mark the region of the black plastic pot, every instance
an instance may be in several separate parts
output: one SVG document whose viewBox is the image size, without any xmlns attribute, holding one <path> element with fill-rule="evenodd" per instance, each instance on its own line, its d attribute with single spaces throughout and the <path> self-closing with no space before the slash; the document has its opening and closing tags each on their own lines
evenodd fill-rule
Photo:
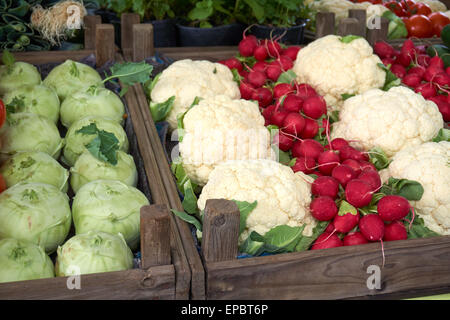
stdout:
<svg viewBox="0 0 450 320">
<path fill-rule="evenodd" d="M 177 47 L 177 30 L 175 20 L 171 19 L 166 19 L 164 20 L 158 20 L 144 21 L 144 23 L 150 23 L 153 25 L 154 35 L 154 47 L 160 48 L 161 47 Z"/>
<path fill-rule="evenodd" d="M 238 23 L 231 24 L 209 28 L 190 27 L 179 24 L 176 24 L 177 28 L 178 41 L 178 45 L 183 47 L 188 46 L 228 46 L 237 45 L 242 38 L 242 34 L 246 26 Z"/>
<path fill-rule="evenodd" d="M 287 28 L 277 27 L 262 25 L 255 25 L 250 28 L 249 33 L 261 39 L 266 39 L 275 38 L 283 34 L 284 35 L 279 41 L 285 44 L 290 45 L 294 45 L 303 44 L 304 38 L 304 32 L 307 21 L 303 21 L 299 21 L 297 25 Z"/>
<path fill-rule="evenodd" d="M 102 9 L 99 9 L 95 11 L 96 16 L 97 15 L 101 15 L 102 23 L 111 24 L 114 26 L 115 36 L 115 44 L 120 47 L 121 45 L 121 20 L 116 13 L 111 11 Z"/>
</svg>

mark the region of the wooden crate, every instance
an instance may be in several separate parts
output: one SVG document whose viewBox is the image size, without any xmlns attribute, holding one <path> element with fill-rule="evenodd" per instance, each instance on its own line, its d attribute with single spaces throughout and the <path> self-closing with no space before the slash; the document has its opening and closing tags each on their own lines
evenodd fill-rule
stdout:
<svg viewBox="0 0 450 320">
<path fill-rule="evenodd" d="M 152 205 L 141 208 L 141 268 L 123 271 L 84 275 L 80 276 L 81 290 L 69 290 L 67 285 L 68 277 L 62 277 L 6 283 L 0 284 L 0 299 L 188 299 L 190 286 L 190 270 L 177 227 L 164 204 L 166 195 L 159 169 L 155 164 L 155 156 L 146 133 L 146 128 L 139 114 L 140 110 L 135 91 L 130 89 L 125 96 L 125 100 L 137 142 L 137 147 L 144 164 L 144 168 L 137 168 L 145 173 L 151 195 Z M 27 52 L 14 54 L 17 60 L 37 64 L 61 62 L 70 59 L 78 61 L 91 54 L 96 54 L 97 65 L 102 65 L 105 61 L 114 60 L 118 62 L 124 61 L 114 46 L 114 30 L 112 25 L 100 25 L 96 19 L 93 24 L 87 23 L 87 49 L 78 51 Z M 95 49 L 89 46 L 89 41 L 94 44 Z"/>
<path fill-rule="evenodd" d="M 381 269 L 381 285 L 379 289 L 368 289 L 367 282 L 372 274 L 367 272 L 370 265 L 382 266 L 382 251 L 379 243 L 314 251 L 309 251 L 250 258 L 236 259 L 238 251 L 237 243 L 239 220 L 239 212 L 235 204 L 230 201 L 217 199 L 207 201 L 203 225 L 203 243 L 200 256 L 194 242 L 192 231 L 188 224 L 176 217 L 177 223 L 190 264 L 192 275 L 192 297 L 201 298 L 199 293 L 204 285 L 206 299 L 336 299 L 381 299 L 406 298 L 450 292 L 450 236 L 390 242 L 384 244 L 386 263 Z M 182 208 L 175 181 L 166 158 L 165 153 L 149 111 L 148 103 L 142 87 L 135 87 L 140 107 L 158 164 L 167 194 L 169 207 L 178 210 Z M 195 48 L 155 49 L 160 52 L 169 53 L 173 59 L 208 59 L 214 61 L 229 57 L 236 52 L 236 48 L 217 47 L 215 48 Z M 203 264 L 205 274 L 203 279 L 200 271 L 194 271 L 200 258 Z M 133 59 L 133 48 L 126 48 L 126 57 Z M 143 57 L 150 55 L 154 51 L 148 51 Z"/>
</svg>

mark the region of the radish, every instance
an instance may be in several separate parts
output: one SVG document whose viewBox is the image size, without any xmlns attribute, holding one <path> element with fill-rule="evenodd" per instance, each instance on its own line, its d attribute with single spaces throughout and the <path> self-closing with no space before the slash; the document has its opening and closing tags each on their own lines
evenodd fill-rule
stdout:
<svg viewBox="0 0 450 320">
<path fill-rule="evenodd" d="M 289 57 L 285 56 L 280 56 L 277 60 L 279 63 L 283 71 L 288 71 L 286 70 L 292 69 L 293 65 L 294 65 L 292 60 Z"/>
<path fill-rule="evenodd" d="M 406 240 L 408 236 L 407 231 L 405 227 L 402 223 L 398 221 L 395 221 L 387 225 L 385 225 L 385 230 L 383 240 L 385 241 L 389 241 Z"/>
<path fill-rule="evenodd" d="M 282 49 L 280 45 L 277 41 L 271 40 L 265 40 L 265 45 L 267 49 L 269 56 L 273 58 L 276 58 L 280 56 Z"/>
<path fill-rule="evenodd" d="M 367 239 L 363 236 L 361 232 L 354 232 L 347 234 L 343 239 L 343 244 L 344 246 L 348 246 L 359 245 L 368 243 Z"/>
<path fill-rule="evenodd" d="M 383 41 L 379 41 L 375 43 L 374 47 L 374 51 L 381 59 L 386 58 L 391 58 L 395 56 L 395 51 L 393 47 L 387 43 Z"/>
<path fill-rule="evenodd" d="M 358 179 L 364 181 L 368 183 L 371 189 L 371 191 L 375 192 L 380 188 L 382 183 L 379 175 L 377 171 L 375 170 L 369 169 L 365 169 L 358 175 Z"/>
<path fill-rule="evenodd" d="M 294 92 L 294 91 L 291 85 L 287 83 L 280 83 L 276 85 L 273 90 L 273 94 L 275 99 L 279 99 L 281 97 L 290 93 Z M 303 103 L 303 100 L 302 101 Z"/>
<path fill-rule="evenodd" d="M 382 61 L 382 63 L 386 66 L 387 66 L 391 65 L 395 63 L 395 60 L 391 58 L 384 58 L 380 60 Z"/>
<path fill-rule="evenodd" d="M 265 74 L 267 68 L 267 64 L 268 63 L 259 61 L 255 63 L 252 68 L 253 71 L 257 71 L 261 72 Z"/>
<path fill-rule="evenodd" d="M 337 215 L 338 209 L 334 201 L 331 197 L 325 196 L 319 196 L 311 201 L 310 206 L 310 210 L 313 217 L 320 221 L 327 221 L 331 220 Z"/>
<path fill-rule="evenodd" d="M 432 81 L 436 75 L 444 71 L 443 69 L 437 66 L 431 66 L 427 68 L 426 68 L 423 78 L 426 81 Z"/>
<path fill-rule="evenodd" d="M 347 202 L 348 202 L 355 207 L 358 208 L 364 207 L 370 204 L 372 197 L 373 192 L 371 186 L 365 181 L 359 179 L 355 179 L 348 182 L 345 189 L 345 195 Z"/>
<path fill-rule="evenodd" d="M 269 63 L 267 67 L 266 72 L 268 78 L 273 81 L 277 81 L 280 76 L 282 72 L 282 71 L 281 67 L 277 61 L 272 61 L 274 62 Z"/>
<path fill-rule="evenodd" d="M 398 220 L 402 219 L 407 216 L 411 208 L 411 207 L 407 199 L 403 197 L 395 195 L 387 195 L 380 199 L 377 205 L 377 211 L 382 220 L 387 221 L 391 221 Z"/>
<path fill-rule="evenodd" d="M 293 61 L 295 61 L 297 57 L 298 53 L 301 49 L 299 46 L 290 46 L 282 51 L 282 56 L 286 56 L 290 58 Z"/>
<path fill-rule="evenodd" d="M 331 141 L 331 148 L 334 150 L 339 150 L 346 146 L 349 146 L 349 144 L 345 139 L 341 138 L 336 138 L 332 140 Z"/>
<path fill-rule="evenodd" d="M 313 183 L 311 186 L 311 193 L 316 196 L 327 196 L 333 198 L 331 199 L 336 199 L 339 191 L 339 183 L 335 178 L 328 176 L 319 176 Z"/>
<path fill-rule="evenodd" d="M 317 93 L 310 85 L 306 84 L 296 84 L 297 95 L 304 100 L 304 101 L 310 97 L 318 96 L 317 95 Z"/>
<path fill-rule="evenodd" d="M 416 93 L 420 93 L 425 99 L 432 98 L 430 97 L 436 96 L 437 92 L 435 86 L 431 83 L 423 83 L 416 87 L 414 90 Z"/>
<path fill-rule="evenodd" d="M 326 103 L 323 97 L 317 96 L 313 96 L 315 97 L 310 97 L 308 98 L 304 101 L 302 111 L 305 115 L 314 119 L 317 119 L 327 112 L 327 108 Z"/>
<path fill-rule="evenodd" d="M 235 69 L 239 71 L 242 71 L 243 69 L 243 67 L 240 61 L 236 58 L 230 58 L 230 59 L 219 61 L 219 63 L 223 64 L 226 66 L 230 69 Z"/>
<path fill-rule="evenodd" d="M 403 78 L 406 74 L 406 69 L 403 65 L 399 64 L 393 64 L 390 69 L 398 78 Z"/>
<path fill-rule="evenodd" d="M 422 79 L 425 73 L 425 68 L 421 66 L 415 66 L 408 70 L 407 74 L 418 74 L 420 77 Z"/>
<path fill-rule="evenodd" d="M 448 75 L 450 75 L 450 66 L 445 69 L 445 70 Z"/>
<path fill-rule="evenodd" d="M 254 51 L 258 45 L 258 41 L 256 37 L 251 35 L 249 36 L 244 36 L 242 40 L 239 42 L 238 49 L 241 56 L 245 57 L 249 57 L 253 55 Z"/>
<path fill-rule="evenodd" d="M 342 162 L 343 165 L 346 165 L 352 168 L 357 176 L 358 175 L 362 172 L 361 166 L 359 162 L 353 159 L 347 159 Z"/>
<path fill-rule="evenodd" d="M 319 128 L 317 121 L 307 118 L 305 118 L 305 125 L 301 133 L 300 137 L 304 139 L 309 139 L 313 138 L 318 134 Z"/>
<path fill-rule="evenodd" d="M 352 159 L 358 161 L 364 161 L 368 160 L 368 156 L 362 152 L 354 148 L 349 145 L 350 146 L 343 146 L 343 147 L 339 149 L 339 154 L 341 161 L 343 161 L 347 159 Z"/>
<path fill-rule="evenodd" d="M 440 86 L 441 87 L 449 87 L 450 85 L 450 76 L 449 76 L 444 72 L 440 72 L 433 78 L 432 82 Z"/>
<path fill-rule="evenodd" d="M 269 125 L 270 124 L 270 120 L 272 116 L 272 115 L 275 111 L 276 107 L 275 105 L 269 105 L 269 106 L 265 108 L 262 112 L 262 114 L 266 122 L 265 126 Z"/>
<path fill-rule="evenodd" d="M 359 222 L 359 228 L 361 232 L 366 239 L 370 241 L 379 241 L 383 239 L 385 228 L 383 220 L 376 214 L 369 214 L 362 217 Z"/>
<path fill-rule="evenodd" d="M 273 98 L 271 91 L 269 89 L 262 87 L 261 88 L 257 88 L 254 92 L 253 91 L 252 98 L 250 99 L 258 101 L 260 107 L 265 107 L 269 105 L 272 102 Z"/>
<path fill-rule="evenodd" d="M 296 141 L 292 149 L 292 155 L 295 157 L 301 157 L 299 156 L 309 157 L 314 159 L 317 160 L 319 156 L 324 150 L 323 146 L 317 141 L 315 140 L 310 139 L 306 139 L 302 141 Z"/>
<path fill-rule="evenodd" d="M 438 56 L 437 55 L 433 57 L 429 60 L 429 62 L 428 66 L 430 67 L 434 67 L 434 66 L 439 68 L 443 70 L 444 70 L 444 63 L 442 59 Z"/>
<path fill-rule="evenodd" d="M 268 55 L 266 48 L 262 45 L 260 45 L 256 47 L 253 54 L 256 60 L 261 61 L 263 61 L 267 59 Z"/>
<path fill-rule="evenodd" d="M 247 79 L 248 75 L 248 71 L 242 70 L 240 71 L 238 71 L 238 72 L 242 79 L 243 78 L 245 80 Z"/>
<path fill-rule="evenodd" d="M 294 141 L 295 140 L 282 132 L 280 131 L 274 136 L 273 143 L 278 146 L 279 149 L 283 151 L 287 151 L 291 149 L 294 142 Z M 315 164 L 314 162 L 313 167 Z"/>
<path fill-rule="evenodd" d="M 293 94 L 288 94 L 290 95 L 287 95 L 283 102 L 283 107 L 286 111 L 298 113 L 301 109 L 303 104 L 303 100 L 297 96 Z"/>
<path fill-rule="evenodd" d="M 323 232 L 317 239 L 313 244 L 311 248 L 311 250 L 315 250 L 332 248 L 339 247 L 343 246 L 343 244 L 339 237 L 335 234 L 334 234 Z"/>
<path fill-rule="evenodd" d="M 320 154 L 317 160 L 319 165 L 319 171 L 326 175 L 330 175 L 333 169 L 340 164 L 339 161 L 339 155 L 334 152 L 330 150 L 326 151 L 325 151 Z"/>
<path fill-rule="evenodd" d="M 346 165 L 342 164 L 337 166 L 332 170 L 331 175 L 334 178 L 345 188 L 345 187 L 349 181 L 356 178 L 357 177 L 355 171 L 350 167 Z"/>
<path fill-rule="evenodd" d="M 430 60 L 431 60 L 429 56 L 425 54 L 421 54 L 417 56 L 417 65 L 424 67 L 428 67 L 430 64 Z"/>
<path fill-rule="evenodd" d="M 412 57 L 406 54 L 402 53 L 397 57 L 396 62 L 397 63 L 398 63 L 405 67 L 405 68 L 409 66 L 413 60 L 412 61 Z"/>
<path fill-rule="evenodd" d="M 376 168 L 375 165 L 370 162 L 366 161 L 359 161 L 359 163 L 361 171 L 367 170 L 368 169 L 376 171 L 378 170 Z"/>
<path fill-rule="evenodd" d="M 267 79 L 264 73 L 263 73 L 259 71 L 250 71 L 248 76 L 247 79 L 250 84 L 257 88 L 262 87 L 265 83 Z"/>
<path fill-rule="evenodd" d="M 303 129 L 305 125 L 305 120 L 303 116 L 301 114 L 297 113 L 290 113 L 284 118 L 283 123 L 283 127 L 286 132 L 293 135 L 298 136 L 299 136 Z"/>
<path fill-rule="evenodd" d="M 294 166 L 291 167 L 294 172 L 296 172 L 300 171 L 306 174 L 309 174 L 313 172 L 316 164 L 315 160 L 311 158 L 305 157 L 297 157 Z"/>
<path fill-rule="evenodd" d="M 242 98 L 247 100 L 251 99 L 253 94 L 255 91 L 255 87 L 249 83 L 242 81 L 239 86 L 240 93 Z"/>
<path fill-rule="evenodd" d="M 338 214 L 334 217 L 333 224 L 335 226 L 335 230 L 338 232 L 342 233 L 346 233 L 350 231 L 357 226 L 360 218 L 360 215 L 358 211 L 355 214 L 351 212 L 347 212 L 342 215 Z"/>
<path fill-rule="evenodd" d="M 408 74 L 403 77 L 402 82 L 403 83 L 408 86 L 414 88 L 415 88 L 421 84 L 421 80 L 422 80 L 420 75 L 416 73 L 411 73 L 413 74 Z"/>
<path fill-rule="evenodd" d="M 281 128 L 283 126 L 283 122 L 286 117 L 289 113 L 285 111 L 279 111 L 273 113 L 270 119 L 270 123 L 275 125 Z"/>
<path fill-rule="evenodd" d="M 405 41 L 404 42 L 401 49 L 400 54 L 404 54 L 410 56 L 410 57 L 414 57 L 416 53 L 416 48 L 412 40 L 409 39 Z"/>
<path fill-rule="evenodd" d="M 443 117 L 444 122 L 449 122 L 450 120 L 450 104 L 448 103 L 443 103 L 439 105 L 438 106 L 439 110 L 441 113 Z"/>
</svg>

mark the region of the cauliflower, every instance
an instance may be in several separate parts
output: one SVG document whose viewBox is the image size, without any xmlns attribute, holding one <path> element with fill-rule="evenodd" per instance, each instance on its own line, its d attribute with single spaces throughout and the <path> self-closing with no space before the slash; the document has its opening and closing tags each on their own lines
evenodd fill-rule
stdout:
<svg viewBox="0 0 450 320">
<path fill-rule="evenodd" d="M 333 125 L 332 139 L 339 137 L 349 140 L 358 140 L 352 145 L 367 150 L 379 147 L 390 157 L 408 146 L 416 146 L 431 140 L 443 126 L 443 118 L 434 102 L 426 100 L 420 95 L 408 88 L 400 86 L 386 91 L 375 89 L 370 90 L 362 94 L 350 98 L 345 101 L 339 116 L 340 120 Z"/>
<path fill-rule="evenodd" d="M 335 19 L 336 25 L 343 19 L 348 17 L 348 11 L 355 8 L 355 4 L 349 1 L 345 0 L 322 0 L 318 1 L 313 1 L 310 6 L 313 10 L 320 12 L 331 12 L 335 13 Z"/>
<path fill-rule="evenodd" d="M 306 224 L 303 234 L 310 237 L 317 223 L 310 213 L 309 208 L 311 200 L 310 184 L 314 182 L 312 178 L 300 172 L 294 173 L 292 169 L 275 161 L 259 159 L 261 160 L 232 160 L 217 165 L 210 175 L 209 181 L 203 189 L 198 201 L 198 208 L 203 210 L 208 199 L 222 199 L 252 202 L 257 201 L 257 206 L 248 216 L 245 230 L 240 237 L 241 244 L 253 230 L 262 235 L 278 225 L 299 226 Z"/>
<path fill-rule="evenodd" d="M 427 4 L 433 12 L 443 11 L 447 11 L 447 8 L 445 4 L 437 0 L 416 0 L 416 2 L 419 2 Z"/>
<path fill-rule="evenodd" d="M 267 158 L 272 159 L 274 155 L 270 145 L 270 133 L 264 126 L 264 119 L 261 114 L 257 103 L 241 99 L 232 100 L 229 96 L 219 95 L 214 97 L 203 99 L 184 116 L 184 136 L 179 146 L 184 169 L 191 180 L 201 186 L 206 184 L 210 173 L 218 163 L 228 160 L 238 160 Z"/>
<path fill-rule="evenodd" d="M 438 143 L 434 142 L 428 142 L 421 145 L 407 148 L 396 154 L 387 171 L 390 177 L 413 180 L 420 182 L 424 189 L 424 193 L 420 201 L 411 201 L 412 205 L 417 209 L 417 213 L 424 221 L 426 227 L 442 235 L 450 235 L 450 142 L 442 141 Z"/>
<path fill-rule="evenodd" d="M 207 98 L 220 94 L 226 95 L 234 99 L 240 99 L 240 92 L 237 84 L 233 79 L 233 74 L 227 67 L 221 64 L 207 61 L 194 61 L 188 59 L 177 61 L 163 71 L 159 79 L 151 92 L 151 101 L 157 103 L 161 103 L 167 100 L 172 96 L 175 96 L 174 106 L 166 119 L 172 129 L 177 128 L 177 115 L 186 111 L 196 97 Z"/>
<path fill-rule="evenodd" d="M 359 94 L 373 88 L 379 88 L 383 86 L 385 81 L 385 71 L 380 68 L 377 64 L 381 62 L 380 58 L 373 53 L 373 49 L 365 39 L 359 38 L 347 43 L 341 42 L 341 37 L 334 35 L 328 35 L 312 42 L 299 51 L 293 70 L 296 74 L 299 83 L 307 83 L 313 86 L 325 99 L 328 105 L 337 110 L 342 104 L 342 94 Z"/>
</svg>

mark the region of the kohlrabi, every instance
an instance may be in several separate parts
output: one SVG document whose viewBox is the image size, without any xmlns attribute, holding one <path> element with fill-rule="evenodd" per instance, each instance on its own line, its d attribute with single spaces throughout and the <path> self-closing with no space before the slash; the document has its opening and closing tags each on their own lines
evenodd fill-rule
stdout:
<svg viewBox="0 0 450 320">
<path fill-rule="evenodd" d="M 55 268 L 56 276 L 65 276 L 85 274 L 99 273 L 126 270 L 133 268 L 133 254 L 121 234 L 112 234 L 96 231 L 91 231 L 86 233 L 76 235 L 68 240 L 64 245 L 58 248 L 57 253 L 58 253 Z"/>
<path fill-rule="evenodd" d="M 8 238 L 0 240 L 0 283 L 46 278 L 50 278 L 54 277 L 54 267 L 51 260 L 41 247 L 30 242 Z"/>
<path fill-rule="evenodd" d="M 100 130 L 112 133 L 117 138 L 119 149 L 125 152 L 128 152 L 129 146 L 129 142 L 126 134 L 122 126 L 115 121 L 109 118 L 94 116 L 88 116 L 77 121 L 70 126 L 65 137 L 65 146 L 63 152 L 63 162 L 69 166 L 73 166 L 80 155 L 87 150 L 86 145 L 88 144 L 97 137 L 97 131 L 95 130 L 91 133 L 87 132 L 84 134 L 80 130 L 84 127 L 95 125 Z"/>
<path fill-rule="evenodd" d="M 0 95 L 3 95 L 9 92 L 24 86 L 32 86 L 41 83 L 41 76 L 39 72 L 36 67 L 31 64 L 24 62 L 15 62 L 14 56 L 6 50 L 5 50 L 2 57 L 3 65 L 0 66 Z"/>
<path fill-rule="evenodd" d="M 69 172 L 63 167 L 53 158 L 49 155 L 43 152 L 18 152 L 6 161 L 0 166 L 0 173 L 5 179 L 7 187 L 10 187 L 20 182 L 39 182 L 53 185 L 63 192 L 67 192 L 68 188 L 68 184 Z"/>
<path fill-rule="evenodd" d="M 52 89 L 41 84 L 31 86 L 22 86 L 5 94 L 3 101 L 9 111 L 10 112 L 17 113 L 21 112 L 32 113 L 44 116 L 51 120 L 56 124 L 58 122 L 60 110 L 60 103 L 56 92 Z"/>
<path fill-rule="evenodd" d="M 57 188 L 51 185 L 40 183 L 19 183 L 6 190 L 0 194 L 0 239 L 7 238 L 13 238 L 21 240 L 29 241 L 41 246 L 47 253 L 51 253 L 55 251 L 58 245 L 62 244 L 67 236 L 71 225 L 71 213 L 68 196 Z"/>
<path fill-rule="evenodd" d="M 72 211 L 76 234 L 84 233 L 97 230 L 114 234 L 121 233 L 130 248 L 134 250 L 138 248 L 140 237 L 140 208 L 150 203 L 142 192 L 135 188 L 127 185 L 119 181 L 111 180 L 97 180 L 86 184 L 80 188 L 75 197 L 72 206 Z"/>
</svg>

